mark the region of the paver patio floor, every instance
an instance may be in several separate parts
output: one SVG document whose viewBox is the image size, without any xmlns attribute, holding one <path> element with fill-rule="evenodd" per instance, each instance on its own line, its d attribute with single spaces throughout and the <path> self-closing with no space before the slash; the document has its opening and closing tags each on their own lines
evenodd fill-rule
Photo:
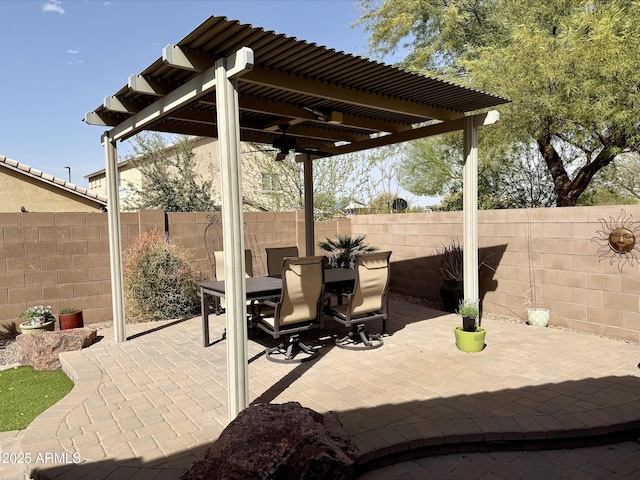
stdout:
<svg viewBox="0 0 640 480">
<path fill-rule="evenodd" d="M 530 449 L 594 441 L 626 435 L 640 428 L 640 346 L 606 338 L 553 328 L 543 328 L 496 320 L 483 320 L 487 332 L 486 347 L 481 353 L 464 353 L 455 348 L 453 330 L 460 320 L 457 316 L 410 304 L 391 301 L 390 331 L 382 348 L 363 352 L 334 348 L 331 336 L 344 332 L 342 327 L 326 319 L 327 329 L 309 337 L 325 344 L 318 359 L 298 365 L 274 364 L 261 355 L 265 347 L 276 342 L 265 336 L 248 343 L 250 402 L 277 403 L 296 401 L 321 413 L 335 411 L 358 446 L 360 465 L 382 465 L 393 459 L 408 459 L 426 454 L 441 453 L 526 442 Z M 29 465 L 44 479 L 175 479 L 195 461 L 228 424 L 226 342 L 220 339 L 226 316 L 210 316 L 213 345 L 202 348 L 201 319 L 127 326 L 128 342 L 115 344 L 109 330 L 98 332 L 105 337 L 89 348 L 61 355 L 65 369 L 77 384 L 67 397 L 41 415 L 19 436 L 1 449 L 30 453 L 32 460 L 47 452 L 58 456 Z M 18 470 L 1 465 L 0 476 L 8 478 Z"/>
</svg>

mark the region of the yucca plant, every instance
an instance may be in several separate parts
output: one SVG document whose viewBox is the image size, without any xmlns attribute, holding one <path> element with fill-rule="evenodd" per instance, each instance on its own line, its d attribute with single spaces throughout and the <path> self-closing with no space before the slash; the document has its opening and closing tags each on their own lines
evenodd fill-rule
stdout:
<svg viewBox="0 0 640 480">
<path fill-rule="evenodd" d="M 346 236 L 336 235 L 336 239 L 334 240 L 328 238 L 318 243 L 318 246 L 327 253 L 328 264 L 330 268 L 343 268 L 350 269 L 355 268 L 355 262 L 360 254 L 372 252 L 378 250 L 378 247 L 368 245 L 364 243 L 365 236 L 363 235 L 353 238 Z"/>
<path fill-rule="evenodd" d="M 453 240 L 449 245 L 443 245 L 442 249 L 436 249 L 436 253 L 438 256 L 439 268 L 444 281 L 463 281 L 463 248 L 458 241 Z"/>
</svg>

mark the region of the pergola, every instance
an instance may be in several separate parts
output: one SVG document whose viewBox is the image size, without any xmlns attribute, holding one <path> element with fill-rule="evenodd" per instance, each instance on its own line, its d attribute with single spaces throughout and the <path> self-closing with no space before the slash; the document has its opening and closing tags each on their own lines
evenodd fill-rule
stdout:
<svg viewBox="0 0 640 480">
<path fill-rule="evenodd" d="M 464 258 L 465 298 L 478 300 L 477 213 L 477 129 L 498 120 L 498 112 L 486 110 L 509 100 L 386 65 L 220 17 L 210 17 L 178 43 L 164 47 L 161 57 L 139 74 L 130 76 L 126 85 L 85 116 L 86 123 L 110 128 L 101 136 L 105 150 L 114 334 L 117 343 L 126 340 L 125 329 L 116 144 L 144 130 L 218 138 L 221 165 L 223 238 L 226 269 L 229 415 L 232 420 L 248 403 L 247 327 L 245 317 L 244 260 L 240 141 L 270 144 L 296 152 L 296 160 L 304 163 L 306 255 L 313 255 L 315 249 L 312 188 L 313 162 L 329 156 L 358 151 L 461 130 L 464 136 Z"/>
</svg>

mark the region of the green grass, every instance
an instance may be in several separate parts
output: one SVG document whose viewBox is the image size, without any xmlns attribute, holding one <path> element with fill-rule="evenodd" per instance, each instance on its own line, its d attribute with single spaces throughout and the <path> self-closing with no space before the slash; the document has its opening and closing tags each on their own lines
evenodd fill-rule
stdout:
<svg viewBox="0 0 640 480">
<path fill-rule="evenodd" d="M 70 392 L 74 384 L 62 370 L 50 371 L 36 371 L 30 366 L 22 366 L 0 371 L 0 431 L 8 431 L 25 429 L 37 416 L 56 403 Z"/>
</svg>

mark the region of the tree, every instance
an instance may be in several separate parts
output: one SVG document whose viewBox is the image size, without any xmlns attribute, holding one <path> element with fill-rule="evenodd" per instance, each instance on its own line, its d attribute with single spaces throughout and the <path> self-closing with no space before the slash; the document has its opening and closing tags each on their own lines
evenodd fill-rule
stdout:
<svg viewBox="0 0 640 480">
<path fill-rule="evenodd" d="M 579 205 L 612 205 L 635 204 L 640 203 L 640 156 L 636 155 L 621 155 L 615 162 L 602 169 L 600 176 L 594 179 L 581 197 L 578 202 Z"/>
<path fill-rule="evenodd" d="M 304 175 L 303 164 L 296 162 L 292 155 L 281 161 L 275 161 L 275 154 L 266 147 L 254 144 L 245 154 L 247 172 L 253 172 L 246 177 L 263 178 L 262 186 L 255 185 L 245 189 L 245 202 L 249 202 L 256 207 L 265 210 L 304 209 Z M 343 215 L 341 206 L 351 198 L 357 197 L 365 192 L 374 163 L 363 153 L 355 153 L 346 155 L 317 159 L 313 163 L 314 218 L 317 222 Z"/>
<path fill-rule="evenodd" d="M 479 149 L 478 188 L 478 205 L 480 209 L 523 208 L 551 206 L 555 200 L 551 178 L 543 163 L 532 148 L 516 151 L 503 151 L 482 136 Z M 439 209 L 448 211 L 462 209 L 462 170 L 463 165 L 462 138 L 460 134 L 454 133 L 437 138 L 433 137 L 409 143 L 400 166 L 403 187 L 415 194 L 437 196 L 443 196 L 444 200 Z"/>
<path fill-rule="evenodd" d="M 141 181 L 140 185 L 130 182 L 126 183 L 131 195 L 124 201 L 126 209 L 162 209 L 168 212 L 210 211 L 218 209 L 213 198 L 213 178 L 205 180 L 197 171 L 193 153 L 193 140 L 187 136 L 177 137 L 175 143 L 167 145 L 164 137 L 157 133 L 146 133 L 135 136 L 132 145 L 135 154 L 128 159 L 132 167 L 141 171 Z"/>
<path fill-rule="evenodd" d="M 597 1 L 589 0 L 455 0 L 444 2 L 433 0 L 383 0 L 381 4 L 373 0 L 361 0 L 362 22 L 369 34 L 369 41 L 374 53 L 387 54 L 406 47 L 408 54 L 400 66 L 464 83 L 511 99 L 513 103 L 500 107 L 502 120 L 490 128 L 492 141 L 509 146 L 505 151 L 523 152 L 533 145 L 553 180 L 553 191 L 558 206 L 572 206 L 600 171 L 622 153 L 639 151 L 638 122 L 640 105 L 636 100 L 640 82 L 640 74 L 637 68 L 640 58 L 640 3 L 626 0 Z"/>
</svg>

